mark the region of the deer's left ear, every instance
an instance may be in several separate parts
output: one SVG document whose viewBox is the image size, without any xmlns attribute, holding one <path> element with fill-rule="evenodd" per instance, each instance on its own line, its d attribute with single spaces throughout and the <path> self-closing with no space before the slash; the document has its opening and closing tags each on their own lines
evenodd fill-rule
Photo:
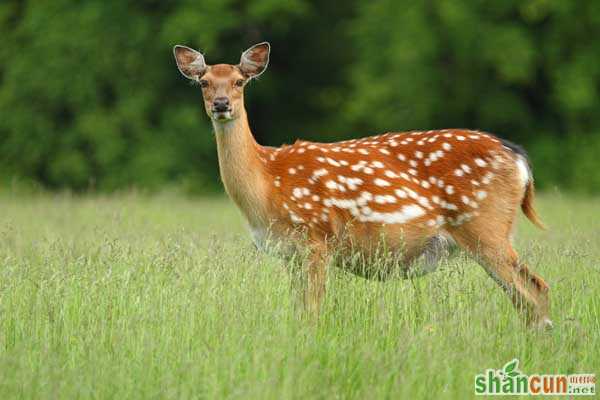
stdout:
<svg viewBox="0 0 600 400">
<path fill-rule="evenodd" d="M 269 61 L 270 45 L 268 42 L 262 42 L 251 47 L 242 53 L 239 68 L 246 77 L 250 78 L 254 78 L 263 73 L 266 69 Z"/>
</svg>

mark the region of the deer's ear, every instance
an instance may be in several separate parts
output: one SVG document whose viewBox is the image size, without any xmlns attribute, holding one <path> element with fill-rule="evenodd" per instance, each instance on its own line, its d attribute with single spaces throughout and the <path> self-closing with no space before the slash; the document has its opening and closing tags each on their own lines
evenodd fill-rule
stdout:
<svg viewBox="0 0 600 400">
<path fill-rule="evenodd" d="M 204 57 L 201 53 L 188 47 L 180 45 L 176 45 L 173 49 L 174 54 L 179 71 L 187 78 L 193 80 L 198 80 L 200 76 L 204 75 L 207 68 Z"/>
<path fill-rule="evenodd" d="M 270 44 L 267 42 L 262 42 L 251 47 L 242 53 L 239 68 L 246 77 L 251 78 L 257 77 L 265 71 L 269 62 Z"/>
</svg>

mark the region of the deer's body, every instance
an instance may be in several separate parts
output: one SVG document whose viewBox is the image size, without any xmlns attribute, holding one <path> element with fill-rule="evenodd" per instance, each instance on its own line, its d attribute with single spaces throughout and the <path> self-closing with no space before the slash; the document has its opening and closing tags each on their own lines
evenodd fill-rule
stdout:
<svg viewBox="0 0 600 400">
<path fill-rule="evenodd" d="M 443 251 L 445 241 L 448 237 L 476 257 L 486 270 L 505 290 L 519 309 L 525 311 L 530 322 L 545 325 L 549 324 L 548 314 L 547 285 L 520 262 L 510 243 L 517 211 L 520 207 L 534 223 L 540 225 L 533 209 L 533 178 L 524 152 L 490 134 L 470 130 L 454 129 L 392 133 L 335 143 L 317 143 L 302 141 L 278 148 L 259 146 L 251 133 L 243 103 L 243 91 L 234 89 L 265 69 L 268 58 L 268 45 L 260 44 L 246 51 L 239 66 L 222 65 L 207 67 L 200 53 L 190 53 L 186 47 L 176 56 L 181 71 L 188 77 L 207 83 L 203 85 L 205 105 L 215 128 L 221 177 L 227 192 L 248 220 L 257 247 L 264 247 L 269 242 L 279 242 L 289 251 L 300 248 L 309 250 L 307 300 L 310 306 L 317 309 L 324 294 L 326 269 L 333 253 L 343 258 L 359 253 L 367 260 L 383 248 L 392 256 L 389 265 L 379 265 L 380 270 L 372 272 L 374 276 L 384 276 L 395 268 L 409 269 L 421 255 L 433 264 Z M 227 95 L 227 108 L 223 103 L 219 90 Z"/>
</svg>

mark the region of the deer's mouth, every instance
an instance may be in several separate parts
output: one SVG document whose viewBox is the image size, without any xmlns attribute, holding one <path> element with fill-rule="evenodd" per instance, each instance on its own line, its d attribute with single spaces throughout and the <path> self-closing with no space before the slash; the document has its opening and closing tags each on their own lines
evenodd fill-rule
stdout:
<svg viewBox="0 0 600 400">
<path fill-rule="evenodd" d="M 212 118 L 217 121 L 227 121 L 233 119 L 232 115 L 232 111 L 230 108 L 229 110 L 223 111 L 217 111 L 213 110 L 212 113 Z"/>
</svg>

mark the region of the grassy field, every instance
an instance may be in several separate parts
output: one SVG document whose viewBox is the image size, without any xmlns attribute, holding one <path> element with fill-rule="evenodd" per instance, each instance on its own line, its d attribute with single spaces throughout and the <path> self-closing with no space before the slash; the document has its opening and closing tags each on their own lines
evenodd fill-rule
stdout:
<svg viewBox="0 0 600 400">
<path fill-rule="evenodd" d="M 470 398 L 474 391 L 473 376 L 487 368 L 499 368 L 516 356 L 524 373 L 600 372 L 600 199 L 569 198 L 556 193 L 539 197 L 538 209 L 551 230 L 540 232 L 521 217 L 516 246 L 526 261 L 550 283 L 555 330 L 547 334 L 524 329 L 505 296 L 480 267 L 461 255 L 451 258 L 437 272 L 412 281 L 396 280 L 383 283 L 368 281 L 337 271 L 332 272 L 324 313 L 318 323 L 308 323 L 295 312 L 283 261 L 255 252 L 238 211 L 224 198 L 188 199 L 173 195 L 148 197 L 131 194 L 108 197 L 73 197 L 66 195 L 0 195 L 0 398 L 117 398 L 208 398 L 269 399 Z"/>
</svg>

